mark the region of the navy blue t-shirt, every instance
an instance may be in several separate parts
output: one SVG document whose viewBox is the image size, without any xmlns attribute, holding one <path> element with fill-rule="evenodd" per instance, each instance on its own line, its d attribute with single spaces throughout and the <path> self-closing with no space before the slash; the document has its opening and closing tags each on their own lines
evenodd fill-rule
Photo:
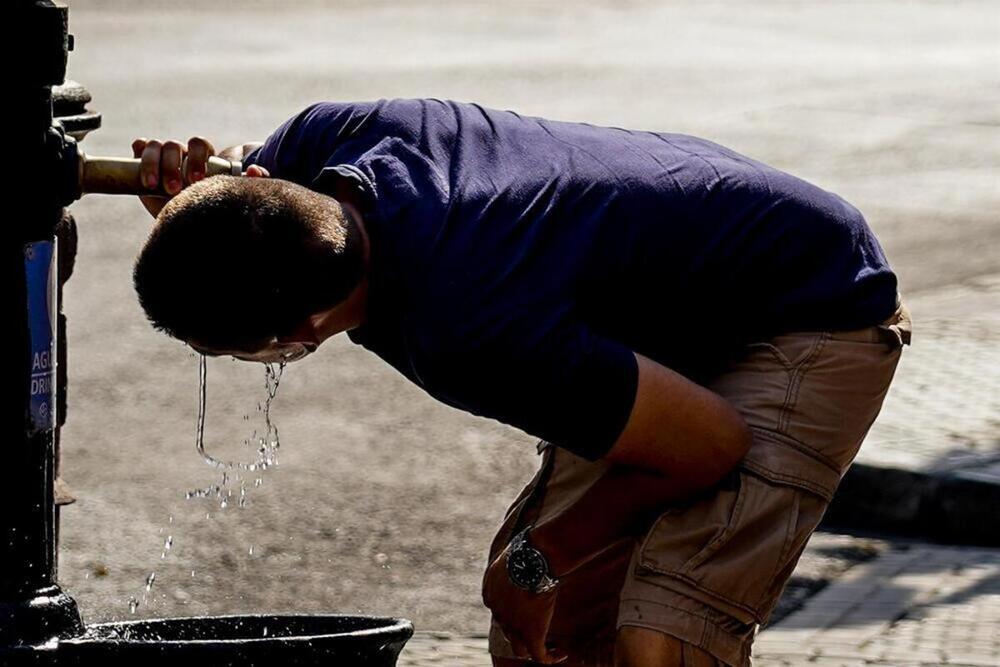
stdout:
<svg viewBox="0 0 1000 667">
<path fill-rule="evenodd" d="M 876 324 L 891 315 L 896 304 L 896 279 L 863 216 L 839 196 L 711 142 L 690 136 L 558 122 L 467 104 L 435 100 L 384 100 L 375 102 L 314 104 L 284 123 L 245 161 L 267 167 L 272 175 L 330 193 L 335 179 L 354 179 L 369 196 L 363 219 L 372 241 L 369 307 L 366 323 L 348 334 L 441 401 L 473 413 L 500 420 L 594 460 L 606 453 L 623 428 L 633 405 L 638 378 L 633 350 L 702 382 L 725 367 L 746 343 L 789 331 L 851 329 Z"/>
</svg>

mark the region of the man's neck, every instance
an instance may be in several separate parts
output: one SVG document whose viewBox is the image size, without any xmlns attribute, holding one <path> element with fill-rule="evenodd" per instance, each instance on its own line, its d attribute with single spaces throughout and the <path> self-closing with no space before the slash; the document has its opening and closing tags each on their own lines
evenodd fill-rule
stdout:
<svg viewBox="0 0 1000 667">
<path fill-rule="evenodd" d="M 318 343 L 341 332 L 350 330 L 362 325 L 366 318 L 368 298 L 368 272 L 370 252 L 369 238 L 361 213 L 350 197 L 342 196 L 338 201 L 345 215 L 349 217 L 360 236 L 363 247 L 363 278 L 344 300 L 332 308 L 314 315 L 310 318 Z"/>
<path fill-rule="evenodd" d="M 311 316 L 310 319 L 318 344 L 339 333 L 353 329 L 363 324 L 366 318 L 368 290 L 368 279 L 366 274 L 344 301 L 329 309 Z"/>
</svg>

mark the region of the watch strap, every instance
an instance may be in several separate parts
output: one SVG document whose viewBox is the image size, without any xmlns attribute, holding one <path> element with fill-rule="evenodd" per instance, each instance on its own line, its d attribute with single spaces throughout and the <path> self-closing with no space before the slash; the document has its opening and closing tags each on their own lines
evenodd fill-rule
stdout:
<svg viewBox="0 0 1000 667">
<path fill-rule="evenodd" d="M 539 582 L 531 591 L 536 594 L 546 592 L 555 587 L 558 583 L 558 578 L 551 576 L 548 561 L 540 551 L 531 545 L 528 539 L 528 532 L 534 526 L 528 525 L 516 534 L 511 540 L 508 554 L 516 550 L 525 549 L 529 549 L 534 552 L 544 565 L 544 571 Z"/>
</svg>

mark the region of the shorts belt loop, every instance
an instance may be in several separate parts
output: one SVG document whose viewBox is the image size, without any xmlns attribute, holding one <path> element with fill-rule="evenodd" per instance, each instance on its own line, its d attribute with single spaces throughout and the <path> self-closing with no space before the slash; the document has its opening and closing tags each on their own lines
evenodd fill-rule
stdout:
<svg viewBox="0 0 1000 667">
<path fill-rule="evenodd" d="M 912 328 L 912 321 L 910 313 L 906 305 L 900 302 L 897 306 L 896 311 L 892 317 L 885 323 L 878 326 L 877 330 L 879 334 L 880 340 L 889 344 L 894 347 L 900 347 L 911 344 Z"/>
</svg>

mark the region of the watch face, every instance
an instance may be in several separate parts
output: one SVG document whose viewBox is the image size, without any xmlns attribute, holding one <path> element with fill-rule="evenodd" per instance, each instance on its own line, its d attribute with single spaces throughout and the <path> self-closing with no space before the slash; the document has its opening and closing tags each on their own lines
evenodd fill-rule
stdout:
<svg viewBox="0 0 1000 667">
<path fill-rule="evenodd" d="M 541 553 L 530 547 L 524 547 L 513 550 L 508 556 L 507 565 L 508 576 L 515 585 L 526 590 L 533 591 L 537 589 L 547 574 L 547 565 Z"/>
</svg>

